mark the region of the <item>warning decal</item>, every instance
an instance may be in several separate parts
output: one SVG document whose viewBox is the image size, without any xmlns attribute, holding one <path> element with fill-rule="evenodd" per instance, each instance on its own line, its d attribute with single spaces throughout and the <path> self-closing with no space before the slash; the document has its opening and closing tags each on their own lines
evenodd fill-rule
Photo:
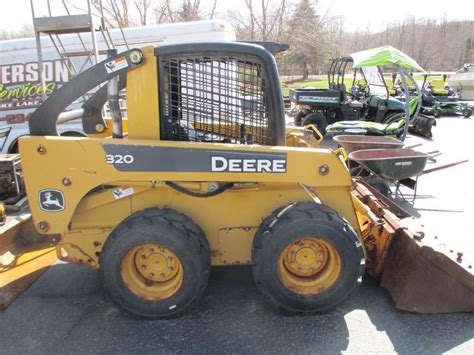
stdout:
<svg viewBox="0 0 474 355">
<path fill-rule="evenodd" d="M 105 63 L 105 68 L 108 74 L 110 74 L 119 70 L 127 67 L 128 65 L 127 61 L 125 57 L 120 57 L 116 59 Z"/>
</svg>

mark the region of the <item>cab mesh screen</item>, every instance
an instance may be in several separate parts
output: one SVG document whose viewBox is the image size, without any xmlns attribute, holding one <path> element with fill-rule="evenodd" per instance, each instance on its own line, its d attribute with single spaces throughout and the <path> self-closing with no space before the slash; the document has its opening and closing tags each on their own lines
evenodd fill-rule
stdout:
<svg viewBox="0 0 474 355">
<path fill-rule="evenodd" d="M 222 56 L 206 57 L 160 57 L 160 99 L 162 130 L 162 139 L 168 140 L 239 143 L 246 144 L 256 143 L 261 144 L 270 144 L 272 137 L 270 137 L 268 104 L 266 96 L 265 78 L 262 72 L 262 63 L 257 59 L 247 55 L 244 60 L 233 57 Z"/>
</svg>

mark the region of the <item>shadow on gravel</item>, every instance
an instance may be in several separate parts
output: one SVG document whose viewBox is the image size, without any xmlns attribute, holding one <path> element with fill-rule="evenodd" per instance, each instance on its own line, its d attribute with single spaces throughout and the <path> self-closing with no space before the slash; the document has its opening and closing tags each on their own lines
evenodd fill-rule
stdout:
<svg viewBox="0 0 474 355">
<path fill-rule="evenodd" d="M 346 302 L 331 312 L 310 316 L 290 316 L 281 314 L 268 304 L 258 292 L 254 284 L 250 267 L 229 267 L 213 268 L 208 288 L 201 302 L 193 309 L 179 318 L 167 320 L 138 319 L 119 309 L 103 291 L 97 273 L 74 265 L 60 264 L 51 269 L 5 312 L 0 314 L 0 352 L 71 353 L 108 352 L 221 353 L 338 353 L 347 349 L 351 350 L 370 351 L 373 332 L 385 332 L 397 353 L 421 351 L 425 353 L 446 351 L 474 337 L 474 318 L 468 314 L 440 315 L 427 316 L 410 314 L 396 311 L 387 293 L 379 287 L 374 280 L 367 278 L 360 289 Z M 353 311 L 364 314 L 364 318 L 370 320 L 368 329 L 363 329 L 367 322 L 350 315 Z M 349 329 L 358 329 L 354 334 L 350 334 Z"/>
</svg>

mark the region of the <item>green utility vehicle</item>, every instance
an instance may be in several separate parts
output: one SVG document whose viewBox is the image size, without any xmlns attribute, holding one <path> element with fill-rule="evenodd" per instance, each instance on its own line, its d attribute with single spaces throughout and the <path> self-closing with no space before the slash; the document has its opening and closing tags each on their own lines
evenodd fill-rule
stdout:
<svg viewBox="0 0 474 355">
<path fill-rule="evenodd" d="M 431 137 L 431 127 L 436 124 L 434 119 L 423 115 L 419 115 L 421 91 L 418 85 L 410 73 L 414 71 L 424 71 L 421 67 L 411 58 L 397 49 L 390 46 L 385 46 L 351 54 L 353 68 L 360 71 L 364 74 L 371 92 L 368 97 L 367 113 L 360 121 L 348 120 L 336 122 L 326 128 L 332 135 L 345 134 L 390 135 L 404 140 L 409 128 L 414 132 L 427 137 Z M 403 101 L 389 97 L 389 92 L 381 71 L 382 67 L 390 69 L 399 75 L 404 93 Z M 385 88 L 387 97 L 383 98 L 379 95 L 375 95 L 373 88 Z M 416 93 L 411 93 L 410 84 L 415 87 Z M 370 122 L 374 112 L 378 114 L 374 119 Z M 381 84 L 375 86 L 376 80 Z M 387 106 L 382 107 L 385 101 Z"/>
<path fill-rule="evenodd" d="M 405 112 L 405 103 L 395 98 L 390 96 L 390 90 L 379 66 L 376 64 L 364 66 L 356 66 L 360 52 L 334 59 L 330 66 L 328 76 L 328 89 L 303 88 L 290 90 L 290 100 L 297 110 L 294 116 L 296 126 L 314 124 L 324 136 L 328 125 L 340 121 L 356 121 L 360 120 L 381 123 L 389 123 Z M 349 81 L 351 86 L 346 87 Z"/>
</svg>

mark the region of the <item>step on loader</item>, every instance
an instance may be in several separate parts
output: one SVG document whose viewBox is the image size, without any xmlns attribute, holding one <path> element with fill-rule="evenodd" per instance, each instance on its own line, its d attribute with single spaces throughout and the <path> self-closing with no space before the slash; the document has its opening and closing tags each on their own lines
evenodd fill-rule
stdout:
<svg viewBox="0 0 474 355">
<path fill-rule="evenodd" d="M 342 158 L 345 152 L 316 149 L 313 135 L 302 128 L 286 128 L 280 83 L 275 58 L 261 46 L 247 43 L 191 43 L 133 49 L 113 56 L 80 74 L 49 97 L 34 113 L 30 121 L 31 136 L 20 139 L 20 155 L 34 228 L 47 245 L 35 249 L 40 253 L 53 247 L 58 259 L 98 270 L 104 286 L 117 304 L 134 314 L 146 317 L 168 317 L 183 313 L 199 300 L 205 291 L 212 266 L 251 264 L 257 288 L 274 305 L 292 312 L 318 312 L 337 306 L 355 290 L 366 270 L 383 281 L 399 308 L 424 313 L 474 310 L 472 270 L 465 260 L 457 261 L 431 245 L 426 246 L 420 236 L 411 232 L 362 185 L 353 180 Z M 76 98 L 104 83 L 84 105 L 82 119 L 87 137 L 59 137 L 56 130 L 57 117 Z M 127 89 L 127 119 L 122 118 L 118 103 L 118 92 Z M 103 119 L 100 111 L 107 101 L 112 118 Z M 5 268 L 15 276 L 21 265 L 13 262 Z M 25 248 L 9 252 L 19 259 L 30 249 Z M 450 282 L 446 289 L 440 282 Z"/>
</svg>

